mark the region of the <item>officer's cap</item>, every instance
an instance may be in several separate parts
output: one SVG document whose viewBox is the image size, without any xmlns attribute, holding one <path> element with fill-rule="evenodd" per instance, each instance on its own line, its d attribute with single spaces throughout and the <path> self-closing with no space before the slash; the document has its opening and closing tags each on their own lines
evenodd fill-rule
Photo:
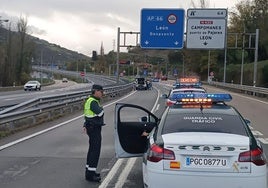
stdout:
<svg viewBox="0 0 268 188">
<path fill-rule="evenodd" d="M 103 87 L 100 85 L 95 84 L 92 86 L 92 90 L 103 90 Z"/>
</svg>

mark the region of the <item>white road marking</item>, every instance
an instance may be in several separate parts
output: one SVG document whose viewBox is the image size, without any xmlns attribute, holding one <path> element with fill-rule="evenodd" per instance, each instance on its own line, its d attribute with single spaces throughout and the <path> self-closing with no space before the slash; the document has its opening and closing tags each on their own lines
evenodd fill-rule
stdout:
<svg viewBox="0 0 268 188">
<path fill-rule="evenodd" d="M 120 188 L 118 187 L 123 187 L 124 183 L 126 182 L 127 178 L 135 163 L 137 159 L 138 158 L 130 158 L 129 160 L 128 158 L 127 164 L 122 172 L 121 172 L 117 182 L 116 183 L 115 187 L 118 188 L 116 187 Z"/>
<path fill-rule="evenodd" d="M 159 109 L 160 105 L 161 104 L 157 104 L 155 111 L 157 111 Z"/>
<path fill-rule="evenodd" d="M 257 138 L 258 140 L 264 144 L 268 144 L 268 138 Z"/>
<path fill-rule="evenodd" d="M 264 135 L 260 132 L 256 130 L 254 130 L 252 131 L 253 135 L 258 136 L 262 136 Z"/>
<path fill-rule="evenodd" d="M 14 141 L 4 145 L 0 146 L 0 151 L 4 149 L 19 143 L 34 137 L 42 134 L 49 131 L 59 127 L 73 121 L 78 119 L 82 117 L 83 116 L 78 116 L 78 117 L 71 119 L 62 123 L 58 124 L 54 126 L 43 130 L 30 135 Z"/>
<path fill-rule="evenodd" d="M 126 165 L 123 170 L 121 169 L 122 172 L 124 172 L 120 174 L 120 177 L 119 177 L 115 187 L 122 187 L 125 182 L 125 181 L 128 176 L 130 172 L 130 171 L 135 163 L 136 162 L 136 158 L 134 158 L 135 160 L 128 160 Z M 104 180 L 99 187 L 100 188 L 106 188 L 111 180 L 118 170 L 118 169 L 120 166 L 120 165 L 116 163 L 120 163 L 121 164 L 123 159 L 118 159 L 115 164 L 110 171 Z M 158 92 L 157 100 L 156 101 L 151 111 L 151 112 L 155 112 L 157 108 L 159 106 L 158 102 L 160 97 L 160 93 L 159 90 L 157 90 Z"/>
<path fill-rule="evenodd" d="M 19 143 L 32 138 L 36 136 L 40 135 L 54 129 L 59 127 L 76 120 L 80 118 L 82 118 L 85 116 L 81 115 L 79 116 L 78 116 L 74 118 L 67 121 L 61 123 L 49 128 L 43 130 L 30 135 L 19 139 L 14 141 L 1 146 L 0 147 L 0 151 L 4 149 Z M 104 106 L 104 108 L 109 106 L 115 103 L 128 97 L 133 94 L 135 93 L 133 92 L 128 95 L 124 97 L 119 99 L 119 100 L 112 102 Z"/>
<path fill-rule="evenodd" d="M 49 128 L 35 133 L 30 135 L 14 141 L 4 145 L 0 146 L 0 151 L 4 149 L 12 146 L 19 143 L 32 138 L 36 136 L 40 135 L 54 129 L 59 127 L 68 123 L 84 117 L 85 116 L 81 115 L 69 120 L 61 123 Z M 122 161 L 125 159 L 118 159 L 115 164 L 99 187 L 99 188 L 103 188 L 108 186 L 109 183 L 118 170 L 122 163 Z M 123 184 L 120 182 L 124 182 L 124 181 L 127 177 L 135 162 L 135 160 L 129 160 L 130 162 L 125 166 L 130 169 L 128 171 L 125 167 L 124 171 L 124 175 L 120 175 L 118 184 Z M 134 94 L 137 91 L 133 92 L 132 92 L 128 95 L 118 100 L 112 102 L 108 104 L 103 106 L 105 108 L 122 100 Z M 153 110 L 155 107 L 154 105 L 154 107 Z"/>
<path fill-rule="evenodd" d="M 118 159 L 112 168 L 109 172 L 107 176 L 105 178 L 103 182 L 102 180 L 101 186 L 100 184 L 99 188 L 104 188 L 108 186 L 110 181 L 111 181 L 113 177 L 119 169 L 124 159 Z"/>
</svg>

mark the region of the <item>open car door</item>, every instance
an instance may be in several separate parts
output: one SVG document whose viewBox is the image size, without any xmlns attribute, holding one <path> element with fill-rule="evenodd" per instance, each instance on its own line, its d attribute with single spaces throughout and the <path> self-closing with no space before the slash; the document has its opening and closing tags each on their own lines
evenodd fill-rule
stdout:
<svg viewBox="0 0 268 188">
<path fill-rule="evenodd" d="M 115 147 L 116 157 L 119 158 L 135 157 L 142 156 L 147 149 L 148 144 L 148 140 L 147 136 L 142 136 L 142 134 L 145 130 L 149 134 L 158 124 L 159 120 L 156 116 L 146 109 L 140 106 L 131 104 L 117 103 L 115 106 Z"/>
</svg>

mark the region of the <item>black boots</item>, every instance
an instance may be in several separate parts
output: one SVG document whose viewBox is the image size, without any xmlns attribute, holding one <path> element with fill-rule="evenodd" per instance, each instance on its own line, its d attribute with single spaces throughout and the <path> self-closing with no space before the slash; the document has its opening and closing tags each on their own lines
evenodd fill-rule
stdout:
<svg viewBox="0 0 268 188">
<path fill-rule="evenodd" d="M 101 180 L 100 174 L 95 172 L 96 171 L 90 171 L 86 169 L 85 174 L 85 179 L 88 181 L 96 182 L 100 182 Z"/>
</svg>

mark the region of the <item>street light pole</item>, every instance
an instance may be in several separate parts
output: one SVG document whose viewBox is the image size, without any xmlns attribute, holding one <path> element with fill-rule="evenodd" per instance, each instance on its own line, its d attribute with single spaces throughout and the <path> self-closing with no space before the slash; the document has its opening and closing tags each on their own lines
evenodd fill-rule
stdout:
<svg viewBox="0 0 268 188">
<path fill-rule="evenodd" d="M 242 33 L 243 37 L 242 41 L 243 39 L 242 44 L 242 57 L 240 58 L 242 58 L 241 62 L 242 60 L 241 65 L 241 72 L 240 85 L 243 85 L 243 74 L 244 60 L 245 46 L 245 22 L 243 26 L 244 30 L 243 28 L 243 35 Z"/>
<path fill-rule="evenodd" d="M 40 75 L 41 85 L 43 82 L 43 73 L 42 69 L 43 59 L 43 48 L 41 51 L 41 56 L 40 65 L 40 69 L 41 73 L 40 71 Z"/>
<path fill-rule="evenodd" d="M 259 29 L 256 29 L 256 33 L 255 46 L 255 51 L 254 66 L 254 73 L 253 80 L 253 84 L 254 88 L 256 86 L 257 78 L 257 68 L 258 54 L 258 47 L 259 33 Z"/>
<path fill-rule="evenodd" d="M 118 27 L 117 43 L 117 51 L 116 66 L 116 82 L 118 85 L 119 81 L 119 61 L 120 47 L 120 27 Z"/>
<path fill-rule="evenodd" d="M 243 85 L 243 73 L 244 63 L 245 47 L 245 37 L 246 33 L 244 32 L 246 32 L 245 23 L 245 19 L 243 19 L 243 26 L 242 41 L 242 51 L 241 60 L 242 58 L 241 63 L 241 72 L 240 81 L 240 85 Z M 234 12 L 229 12 L 237 16 L 239 16 L 238 14 Z"/>
<path fill-rule="evenodd" d="M 77 80 L 79 75 L 78 70 L 78 60 L 76 60 L 76 69 L 77 75 L 76 73 L 77 76 Z"/>
<path fill-rule="evenodd" d="M 226 83 L 226 75 L 227 61 L 227 55 L 228 43 L 227 45 L 228 41 L 227 39 L 228 35 L 228 28 L 226 28 L 225 41 L 224 56 L 224 70 L 223 83 Z"/>
</svg>

